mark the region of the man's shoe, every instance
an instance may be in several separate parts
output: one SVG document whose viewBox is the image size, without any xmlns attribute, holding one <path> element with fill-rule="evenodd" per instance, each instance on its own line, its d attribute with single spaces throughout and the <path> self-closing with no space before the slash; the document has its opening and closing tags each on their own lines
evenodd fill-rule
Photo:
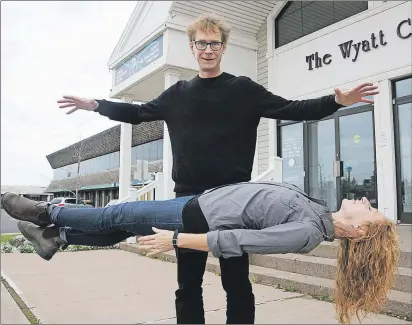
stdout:
<svg viewBox="0 0 412 325">
<path fill-rule="evenodd" d="M 35 250 L 38 255 L 44 259 L 48 261 L 52 258 L 55 253 L 59 250 L 59 248 L 67 244 L 64 240 L 60 238 L 59 233 L 59 229 L 56 227 L 39 227 L 29 222 L 25 221 L 18 221 L 17 225 L 22 235 L 33 244 Z"/>
<path fill-rule="evenodd" d="M 53 207 L 50 203 L 44 202 L 40 202 L 31 200 L 19 195 L 12 193 L 7 192 L 3 195 L 1 199 L 1 203 L 5 211 L 11 216 L 16 219 L 24 221 L 28 221 L 33 223 L 39 226 L 46 226 L 51 224 L 50 214 Z"/>
</svg>

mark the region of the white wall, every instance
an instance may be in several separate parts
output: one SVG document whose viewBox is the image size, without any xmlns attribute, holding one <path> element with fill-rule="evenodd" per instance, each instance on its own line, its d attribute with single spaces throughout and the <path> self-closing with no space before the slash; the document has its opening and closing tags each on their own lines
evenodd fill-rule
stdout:
<svg viewBox="0 0 412 325">
<path fill-rule="evenodd" d="M 397 35 L 397 27 L 400 22 L 411 17 L 412 7 L 410 1 L 394 1 L 375 6 L 366 11 L 293 42 L 273 51 L 273 55 L 269 60 L 269 90 L 283 97 L 294 99 L 312 98 L 333 93 L 333 89 L 337 87 L 348 89 L 362 82 L 373 82 L 379 86 L 380 94 L 376 96 L 374 108 L 377 176 L 379 209 L 393 220 L 397 219 L 394 146 L 394 139 L 392 105 L 391 80 L 411 73 L 412 55 L 412 37 L 405 39 L 400 39 Z M 371 33 L 375 33 L 378 48 L 365 52 L 360 49 L 357 60 L 353 63 L 354 49 L 352 46 L 350 58 L 343 58 L 338 45 L 351 40 L 355 43 L 367 40 L 371 43 Z M 321 55 L 330 54 L 332 61 L 329 65 L 322 64 L 321 68 L 310 70 L 305 57 L 317 52 Z M 379 34 L 381 29 L 384 35 L 383 40 L 388 43 L 384 46 L 380 45 Z M 405 35 L 412 30 L 411 26 L 405 24 L 402 30 Z"/>
<path fill-rule="evenodd" d="M 257 82 L 266 88 L 268 88 L 268 61 L 266 57 L 267 49 L 267 24 L 265 20 L 257 36 L 258 43 L 257 60 Z M 268 119 L 262 118 L 259 124 L 258 128 L 258 132 L 257 147 L 256 152 L 258 160 L 258 174 L 260 174 L 267 170 L 269 166 L 268 162 L 269 156 L 269 126 Z"/>
<path fill-rule="evenodd" d="M 398 22 L 411 17 L 411 1 L 400 3 L 389 2 L 335 24 L 275 50 L 270 63 L 272 82 L 268 82 L 270 89 L 283 97 L 292 98 L 310 94 L 322 90 L 331 90 L 335 87 L 365 78 L 374 79 L 374 75 L 410 66 L 412 53 L 412 38 L 405 40 L 399 38 L 396 33 Z M 366 53 L 360 51 L 356 63 L 349 59 L 343 59 L 338 44 L 352 40 L 357 43 L 363 40 L 370 40 L 371 33 L 375 33 L 379 41 L 379 30 L 384 32 L 384 40 L 387 42 L 386 46 L 381 46 Z M 320 55 L 331 54 L 332 62 L 328 65 L 324 65 L 320 68 L 309 71 L 306 56 L 316 52 Z M 352 47 L 351 58 L 354 57 L 354 51 Z M 405 34 L 407 29 L 405 24 Z"/>
</svg>

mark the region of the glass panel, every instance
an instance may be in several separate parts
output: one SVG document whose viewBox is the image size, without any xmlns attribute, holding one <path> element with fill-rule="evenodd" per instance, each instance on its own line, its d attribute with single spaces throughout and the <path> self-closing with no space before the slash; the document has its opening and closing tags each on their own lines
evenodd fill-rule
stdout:
<svg viewBox="0 0 412 325">
<path fill-rule="evenodd" d="M 367 112 L 341 117 L 339 118 L 340 134 L 340 145 L 341 161 L 343 161 L 344 170 L 344 174 L 341 178 L 341 199 L 359 199 L 366 196 L 373 206 L 377 208 L 377 196 L 376 177 L 374 155 L 374 146 L 373 125 L 372 112 Z"/>
<path fill-rule="evenodd" d="M 299 123 L 281 127 L 281 141 L 283 173 L 283 181 L 287 183 L 293 184 L 304 190 L 304 166 L 303 143 L 303 123 Z"/>
<path fill-rule="evenodd" d="M 119 168 L 120 166 L 120 152 L 118 151 L 114 153 L 114 165 L 113 165 L 114 167 L 112 168 Z"/>
<path fill-rule="evenodd" d="M 144 160 L 149 161 L 149 143 L 146 143 L 142 145 L 142 151 L 143 149 L 141 160 Z"/>
<path fill-rule="evenodd" d="M 303 17 L 303 36 L 310 34 L 334 23 L 335 22 L 334 5 L 333 1 L 314 1 L 304 6 L 302 15 Z"/>
<path fill-rule="evenodd" d="M 400 152 L 400 163 L 401 169 L 400 173 L 401 183 L 401 205 L 403 213 L 412 213 L 412 173 L 411 169 L 412 163 L 412 116 L 412 103 L 409 103 L 398 106 L 399 122 L 399 130 Z"/>
<path fill-rule="evenodd" d="M 336 179 L 333 174 L 333 163 L 336 159 L 335 140 L 335 119 L 330 119 L 324 121 L 308 124 L 309 134 L 309 148 L 308 153 L 309 157 L 309 195 L 326 201 L 329 208 L 333 211 L 337 211 Z"/>
<path fill-rule="evenodd" d="M 134 165 L 135 165 L 138 158 L 137 157 L 137 151 L 138 153 L 137 148 L 139 147 L 135 146 L 133 148 L 132 146 L 131 153 L 131 164 Z"/>
<path fill-rule="evenodd" d="M 395 92 L 396 98 L 402 97 L 404 96 L 411 95 L 412 93 L 412 78 L 408 78 L 408 79 L 401 80 L 396 82 L 395 85 Z"/>
<path fill-rule="evenodd" d="M 153 142 L 148 143 L 149 149 L 149 161 L 153 161 L 157 160 L 157 142 L 155 141 L 151 141 Z"/>
<path fill-rule="evenodd" d="M 334 1 L 333 4 L 334 4 L 335 16 L 335 22 L 340 21 L 359 13 L 368 9 L 368 2 L 366 1 Z"/>
<path fill-rule="evenodd" d="M 301 10 L 299 10 L 277 20 L 277 32 L 276 30 L 277 36 L 277 43 L 279 47 L 289 43 L 293 41 L 302 37 L 302 20 L 301 16 L 302 14 Z"/>
<path fill-rule="evenodd" d="M 368 1 L 304 1 L 300 2 L 294 1 L 290 1 L 285 10 L 283 10 L 276 20 L 275 29 L 276 27 L 276 47 L 279 47 L 307 35 L 368 9 Z"/>
<path fill-rule="evenodd" d="M 158 160 L 162 160 L 163 158 L 163 139 L 156 140 L 158 141 Z"/>
</svg>

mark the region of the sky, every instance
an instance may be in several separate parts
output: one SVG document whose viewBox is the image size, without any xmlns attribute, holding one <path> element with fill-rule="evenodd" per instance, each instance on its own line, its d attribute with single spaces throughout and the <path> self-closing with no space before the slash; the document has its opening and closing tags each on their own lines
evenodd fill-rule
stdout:
<svg viewBox="0 0 412 325">
<path fill-rule="evenodd" d="M 93 112 L 78 111 L 67 116 L 64 109 L 59 109 L 57 102 L 64 94 L 99 99 L 108 99 L 112 79 L 107 63 L 138 1 L 1 1 L 1 185 L 24 185 L 47 186 L 52 178 L 52 170 L 45 156 L 82 139 L 119 124 Z"/>
</svg>

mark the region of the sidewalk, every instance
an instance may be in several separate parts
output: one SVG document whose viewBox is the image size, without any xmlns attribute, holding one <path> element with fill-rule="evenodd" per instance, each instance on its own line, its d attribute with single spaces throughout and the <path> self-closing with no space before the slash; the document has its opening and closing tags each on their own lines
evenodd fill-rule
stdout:
<svg viewBox="0 0 412 325">
<path fill-rule="evenodd" d="M 174 292 L 176 288 L 176 264 L 151 259 L 121 250 L 105 250 L 99 251 L 72 252 L 58 253 L 49 263 L 34 254 L 2 254 L 2 273 L 27 305 L 43 324 L 94 323 L 117 324 L 155 323 L 162 324 L 176 323 L 174 316 Z M 253 284 L 256 300 L 256 323 L 337 324 L 332 304 L 308 298 L 298 293 L 286 292 L 263 285 Z M 207 323 L 220 324 L 225 323 L 225 295 L 221 285 L 219 276 L 206 272 L 204 279 L 204 298 Z M 384 315 L 373 315 L 363 321 L 362 324 L 411 324 L 411 323 Z M 2 288 L 2 323 L 19 323 L 21 319 L 14 318 L 10 302 L 3 298 L 3 286 Z"/>
<path fill-rule="evenodd" d="M 3 284 L 1 284 L 1 311 L 0 324 L 31 324 L 28 320 L 24 315 Z"/>
</svg>

